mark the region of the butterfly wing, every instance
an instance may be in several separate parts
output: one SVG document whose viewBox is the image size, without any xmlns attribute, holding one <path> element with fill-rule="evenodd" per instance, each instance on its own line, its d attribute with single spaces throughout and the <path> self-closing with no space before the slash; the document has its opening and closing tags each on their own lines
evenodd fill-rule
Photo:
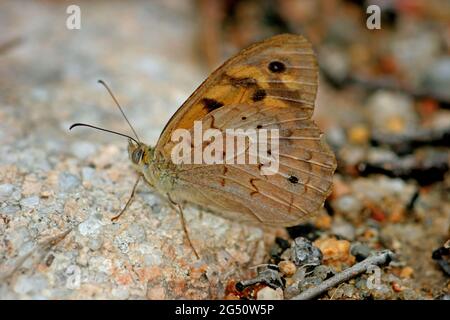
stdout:
<svg viewBox="0 0 450 320">
<path fill-rule="evenodd" d="M 278 151 L 272 151 L 277 153 L 279 160 L 279 169 L 274 175 L 264 175 L 262 171 L 263 166 L 259 164 L 233 164 L 181 164 L 177 173 L 178 179 L 174 197 L 194 202 L 232 219 L 275 225 L 295 225 L 313 213 L 317 212 L 330 192 L 332 184 L 332 176 L 336 167 L 335 157 L 321 138 L 321 132 L 312 120 L 305 118 L 303 112 L 294 108 L 277 108 L 258 103 L 250 106 L 242 104 L 216 110 L 207 115 L 202 121 L 203 129 L 214 128 L 223 131 L 230 128 L 247 130 L 259 128 L 266 129 L 277 129 L 279 133 Z M 248 158 L 251 152 L 248 148 L 243 151 Z"/>
<path fill-rule="evenodd" d="M 227 129 L 278 129 L 280 134 L 279 147 L 279 171 L 271 176 L 261 174 L 261 164 L 186 164 L 178 165 L 176 171 L 177 181 L 171 194 L 173 198 L 195 203 L 233 219 L 275 225 L 294 225 L 319 209 L 330 192 L 333 173 L 336 167 L 336 161 L 333 153 L 322 140 L 320 131 L 311 119 L 318 85 L 318 72 L 316 58 L 309 42 L 301 36 L 293 35 L 279 35 L 251 46 L 226 62 L 209 77 L 192 95 L 175 114 L 164 129 L 156 147 L 156 153 L 167 161 L 171 161 L 171 152 L 175 144 L 170 141 L 173 130 L 181 128 L 191 130 L 195 120 L 202 120 L 203 130 L 214 128 L 223 131 Z"/>
<path fill-rule="evenodd" d="M 313 112 L 318 83 L 318 75 L 317 62 L 311 44 L 303 37 L 298 35 L 285 34 L 275 36 L 246 48 L 226 62 L 208 77 L 178 110 L 168 122 L 161 135 L 156 147 L 156 152 L 169 159 L 172 145 L 169 144 L 173 130 L 180 128 L 189 129 L 193 126 L 194 121 L 203 119 L 209 113 L 219 108 L 239 104 L 245 104 L 252 106 L 255 102 L 264 101 L 265 104 L 280 108 L 289 107 L 296 107 L 306 117 L 310 118 Z"/>
</svg>

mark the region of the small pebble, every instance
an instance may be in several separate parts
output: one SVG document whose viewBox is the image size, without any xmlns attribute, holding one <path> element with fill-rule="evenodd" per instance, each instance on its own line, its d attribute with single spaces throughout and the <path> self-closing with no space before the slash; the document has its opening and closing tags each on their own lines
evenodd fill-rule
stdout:
<svg viewBox="0 0 450 320">
<path fill-rule="evenodd" d="M 368 290 L 367 289 L 367 280 L 366 278 L 362 278 L 356 282 L 355 287 L 361 290 L 362 291 Z"/>
<path fill-rule="evenodd" d="M 4 201 L 8 199 L 10 197 L 14 190 L 14 186 L 11 184 L 1 184 L 0 187 L 0 201 Z"/>
<path fill-rule="evenodd" d="M 348 135 L 349 135 L 349 140 L 351 143 L 358 144 L 366 144 L 368 141 L 370 137 L 370 133 L 368 127 L 362 124 L 360 124 L 350 128 Z"/>
<path fill-rule="evenodd" d="M 43 198 L 48 198 L 54 194 L 50 191 L 48 190 L 44 190 L 40 192 L 40 197 Z"/>
<path fill-rule="evenodd" d="M 72 190 L 80 185 L 80 181 L 79 178 L 74 175 L 67 172 L 62 172 L 59 176 L 58 178 L 59 186 L 60 191 L 64 192 L 68 192 Z"/>
<path fill-rule="evenodd" d="M 166 299 L 166 295 L 165 288 L 162 286 L 156 286 L 154 287 L 152 286 L 147 289 L 147 299 L 152 300 L 162 300 Z"/>
<path fill-rule="evenodd" d="M 335 219 L 335 220 L 331 228 L 332 233 L 339 237 L 341 237 L 351 241 L 354 240 L 355 236 L 355 229 L 352 224 L 349 223 L 341 219 Z"/>
<path fill-rule="evenodd" d="M 70 149 L 72 154 L 79 159 L 83 160 L 86 159 L 96 153 L 96 147 L 92 143 L 85 141 L 79 141 L 72 144 Z"/>
<path fill-rule="evenodd" d="M 283 292 L 281 288 L 273 289 L 269 287 L 265 287 L 257 292 L 257 300 L 283 300 L 284 296 L 283 297 Z"/>
<path fill-rule="evenodd" d="M 40 200 L 38 196 L 29 196 L 31 197 L 24 198 L 20 201 L 20 205 L 24 207 L 31 208 L 33 208 L 39 205 Z"/>
<path fill-rule="evenodd" d="M 450 100 L 450 95 L 448 89 L 450 86 L 450 58 L 447 56 L 435 61 L 430 67 L 428 71 L 423 80 L 423 85 L 426 89 L 428 91 L 437 96 L 445 97 Z"/>
<path fill-rule="evenodd" d="M 90 238 L 87 245 L 88 245 L 89 248 L 94 251 L 98 250 L 102 247 L 103 243 L 103 242 L 102 238 Z"/>
<path fill-rule="evenodd" d="M 347 77 L 350 70 L 350 63 L 349 58 L 345 51 L 340 47 L 331 43 L 326 45 L 322 45 L 320 52 L 320 56 L 321 66 L 327 73 L 335 82 L 340 83 L 344 81 Z"/>
<path fill-rule="evenodd" d="M 140 225 L 136 223 L 133 224 L 128 227 L 127 231 L 128 235 L 132 238 L 136 240 L 138 242 L 144 242 L 146 238 L 146 233 L 144 228 Z"/>
<path fill-rule="evenodd" d="M 127 288 L 123 287 L 118 287 L 120 288 L 113 288 L 112 291 L 112 295 L 116 298 L 120 300 L 124 300 L 128 298 L 129 296 L 129 292 Z"/>
<path fill-rule="evenodd" d="M 44 276 L 40 275 L 26 276 L 28 275 L 20 275 L 16 282 L 15 283 L 14 287 L 14 291 L 19 294 L 29 294 L 35 292 L 39 292 L 43 290 L 48 287 L 48 282 L 46 278 Z"/>
<path fill-rule="evenodd" d="M 336 200 L 334 203 L 335 205 L 335 209 L 340 212 L 345 213 L 356 213 L 361 211 L 363 207 L 363 205 L 355 196 L 351 195 L 344 195 Z"/>
<path fill-rule="evenodd" d="M 292 279 L 294 282 L 303 281 L 305 279 L 306 275 L 306 268 L 298 268 L 295 273 L 292 277 Z M 320 266 L 316 267 L 317 268 Z"/>
<path fill-rule="evenodd" d="M 392 288 L 395 292 L 399 292 L 403 291 L 403 289 L 401 285 L 397 282 L 393 282 L 392 284 Z"/>
<path fill-rule="evenodd" d="M 400 273 L 400 277 L 403 278 L 407 278 L 407 279 L 411 278 L 414 272 L 414 269 L 408 266 L 403 268 L 402 269 Z"/>
<path fill-rule="evenodd" d="M 147 266 L 152 266 L 156 265 L 157 266 L 162 264 L 163 263 L 163 259 L 161 254 L 159 250 L 151 254 L 149 254 L 144 256 L 144 264 Z"/>
<path fill-rule="evenodd" d="M 350 242 L 346 240 L 338 240 L 334 238 L 324 238 L 322 239 L 317 239 L 314 243 L 320 250 L 323 254 L 323 263 L 326 265 L 333 266 L 336 270 L 341 271 L 346 267 L 350 266 L 354 264 L 356 259 L 350 252 Z"/>
<path fill-rule="evenodd" d="M 291 248 L 292 252 L 292 258 L 294 262 L 297 266 L 305 265 L 305 264 L 313 266 L 320 265 L 322 260 L 322 252 L 317 247 L 313 245 L 311 241 L 303 237 L 299 237 L 295 239 L 293 244 Z"/>
<path fill-rule="evenodd" d="M 399 293 L 399 296 L 404 300 L 416 300 L 423 299 L 423 297 L 419 297 L 421 296 L 412 289 L 406 288 Z"/>
<path fill-rule="evenodd" d="M 342 177 L 338 174 L 335 174 L 334 179 L 333 177 L 332 196 L 334 198 L 340 198 L 345 195 L 347 195 L 351 193 L 351 189 L 348 183 L 343 181 Z"/>
<path fill-rule="evenodd" d="M 281 274 L 282 272 L 285 276 L 290 277 L 295 274 L 296 270 L 296 267 L 294 263 L 290 261 L 282 261 L 278 264 Z"/>
<path fill-rule="evenodd" d="M 353 256 L 355 256 L 357 262 L 358 261 L 359 262 L 364 260 L 365 259 L 371 254 L 371 250 L 367 245 L 359 243 L 354 243 L 356 244 L 352 244 L 351 249 L 350 251 Z"/>
<path fill-rule="evenodd" d="M 206 274 L 207 269 L 207 265 L 203 263 L 196 263 L 196 265 L 192 267 L 189 273 L 190 278 L 194 280 L 199 280 L 202 276 Z"/>
<path fill-rule="evenodd" d="M 342 147 L 346 142 L 346 136 L 344 130 L 339 126 L 334 126 L 330 128 L 329 128 L 327 132 L 326 138 L 328 143 L 332 146 L 338 148 Z"/>
<path fill-rule="evenodd" d="M 323 282 L 322 279 L 316 276 L 309 276 L 299 283 L 299 290 L 302 291 L 316 286 Z"/>
<path fill-rule="evenodd" d="M 3 208 L 1 208 L 2 213 L 7 215 L 11 215 L 16 213 L 20 210 L 20 206 L 16 205 L 10 205 Z"/>
<path fill-rule="evenodd" d="M 95 173 L 95 169 L 90 167 L 83 167 L 81 171 L 82 180 L 84 181 L 88 181 L 92 180 L 93 177 Z"/>
<path fill-rule="evenodd" d="M 313 274 L 317 277 L 321 279 L 322 281 L 327 279 L 331 277 L 335 274 L 334 269 L 330 267 L 325 265 L 320 265 L 315 268 Z"/>
<path fill-rule="evenodd" d="M 114 238 L 114 243 L 116 246 L 122 253 L 127 254 L 129 251 L 129 242 L 127 241 L 132 239 L 129 239 L 118 236 Z"/>
<path fill-rule="evenodd" d="M 101 221 L 100 221 L 94 217 L 89 217 L 88 219 L 83 222 L 79 224 L 78 229 L 80 233 L 84 236 L 95 236 L 99 234 L 101 229 L 103 225 L 102 225 Z"/>
<path fill-rule="evenodd" d="M 25 177 L 25 178 L 22 185 L 22 195 L 25 196 L 29 196 L 39 194 L 41 189 L 41 183 L 38 179 L 35 174 L 30 174 Z"/>
<path fill-rule="evenodd" d="M 408 96 L 404 94 L 390 92 L 388 91 L 378 91 L 370 97 L 368 102 L 369 112 L 374 116 L 370 119 L 374 130 L 388 134 L 397 134 L 414 131 L 417 127 L 418 123 L 418 116 L 414 109 L 413 100 Z"/>
<path fill-rule="evenodd" d="M 319 229 L 326 230 L 330 229 L 332 222 L 332 218 L 327 214 L 320 214 L 314 218 L 314 225 Z"/>
<path fill-rule="evenodd" d="M 353 285 L 349 284 L 343 284 L 341 288 L 343 291 L 343 296 L 347 298 L 352 298 L 355 293 L 355 287 Z"/>
</svg>

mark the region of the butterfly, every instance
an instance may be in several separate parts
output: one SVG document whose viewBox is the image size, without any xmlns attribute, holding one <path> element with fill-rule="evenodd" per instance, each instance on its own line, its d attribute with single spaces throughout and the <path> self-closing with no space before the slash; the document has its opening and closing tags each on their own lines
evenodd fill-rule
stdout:
<svg viewBox="0 0 450 320">
<path fill-rule="evenodd" d="M 232 220 L 276 226 L 291 226 L 296 225 L 320 210 L 331 191 L 333 174 L 336 168 L 335 156 L 324 140 L 322 133 L 312 119 L 318 86 L 318 65 L 312 46 L 302 35 L 281 34 L 252 45 L 232 57 L 210 75 L 175 113 L 164 128 L 156 145 L 151 146 L 141 142 L 134 131 L 136 139 L 129 137 L 128 152 L 132 165 L 149 186 L 170 199 L 172 203 L 190 202 Z M 200 122 L 204 130 L 213 128 L 223 133 L 228 129 L 275 129 L 279 131 L 278 146 L 278 172 L 270 175 L 261 174 L 262 164 L 217 163 L 213 164 L 174 163 L 171 156 L 176 145 L 171 137 L 179 128 L 192 132 L 195 122 Z M 194 150 L 195 144 L 191 143 L 190 147 Z"/>
</svg>

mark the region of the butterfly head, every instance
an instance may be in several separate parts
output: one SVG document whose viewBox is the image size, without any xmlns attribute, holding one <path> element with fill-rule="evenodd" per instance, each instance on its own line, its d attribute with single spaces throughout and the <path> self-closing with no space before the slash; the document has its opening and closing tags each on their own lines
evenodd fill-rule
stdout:
<svg viewBox="0 0 450 320">
<path fill-rule="evenodd" d="M 160 182 L 158 178 L 159 176 L 157 173 L 158 171 L 155 165 L 154 152 L 154 148 L 146 144 L 139 142 L 135 140 L 129 139 L 128 148 L 128 154 L 134 168 L 138 173 L 144 177 L 146 181 L 150 186 L 154 186 Z"/>
<path fill-rule="evenodd" d="M 131 161 L 134 166 L 138 167 L 138 168 L 149 164 L 151 159 L 152 149 L 147 145 L 141 142 L 137 143 L 130 139 L 129 138 L 128 149 L 128 154 Z"/>
</svg>

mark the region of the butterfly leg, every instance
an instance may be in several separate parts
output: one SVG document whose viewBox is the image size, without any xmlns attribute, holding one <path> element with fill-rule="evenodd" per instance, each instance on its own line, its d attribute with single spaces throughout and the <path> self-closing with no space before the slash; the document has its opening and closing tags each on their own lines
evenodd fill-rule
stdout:
<svg viewBox="0 0 450 320">
<path fill-rule="evenodd" d="M 131 203 L 134 197 L 136 189 L 141 177 L 141 175 L 139 175 L 133 187 L 132 191 L 128 200 L 123 209 L 115 216 L 111 218 L 111 221 L 116 222 L 120 217 L 127 209 Z"/>
<path fill-rule="evenodd" d="M 180 216 L 181 223 L 185 234 L 189 244 L 193 251 L 197 259 L 201 259 L 200 258 L 197 252 L 190 239 L 185 220 L 183 211 L 181 205 L 172 200 L 169 194 L 167 194 L 167 196 L 171 204 L 176 207 L 177 210 Z"/>
</svg>

